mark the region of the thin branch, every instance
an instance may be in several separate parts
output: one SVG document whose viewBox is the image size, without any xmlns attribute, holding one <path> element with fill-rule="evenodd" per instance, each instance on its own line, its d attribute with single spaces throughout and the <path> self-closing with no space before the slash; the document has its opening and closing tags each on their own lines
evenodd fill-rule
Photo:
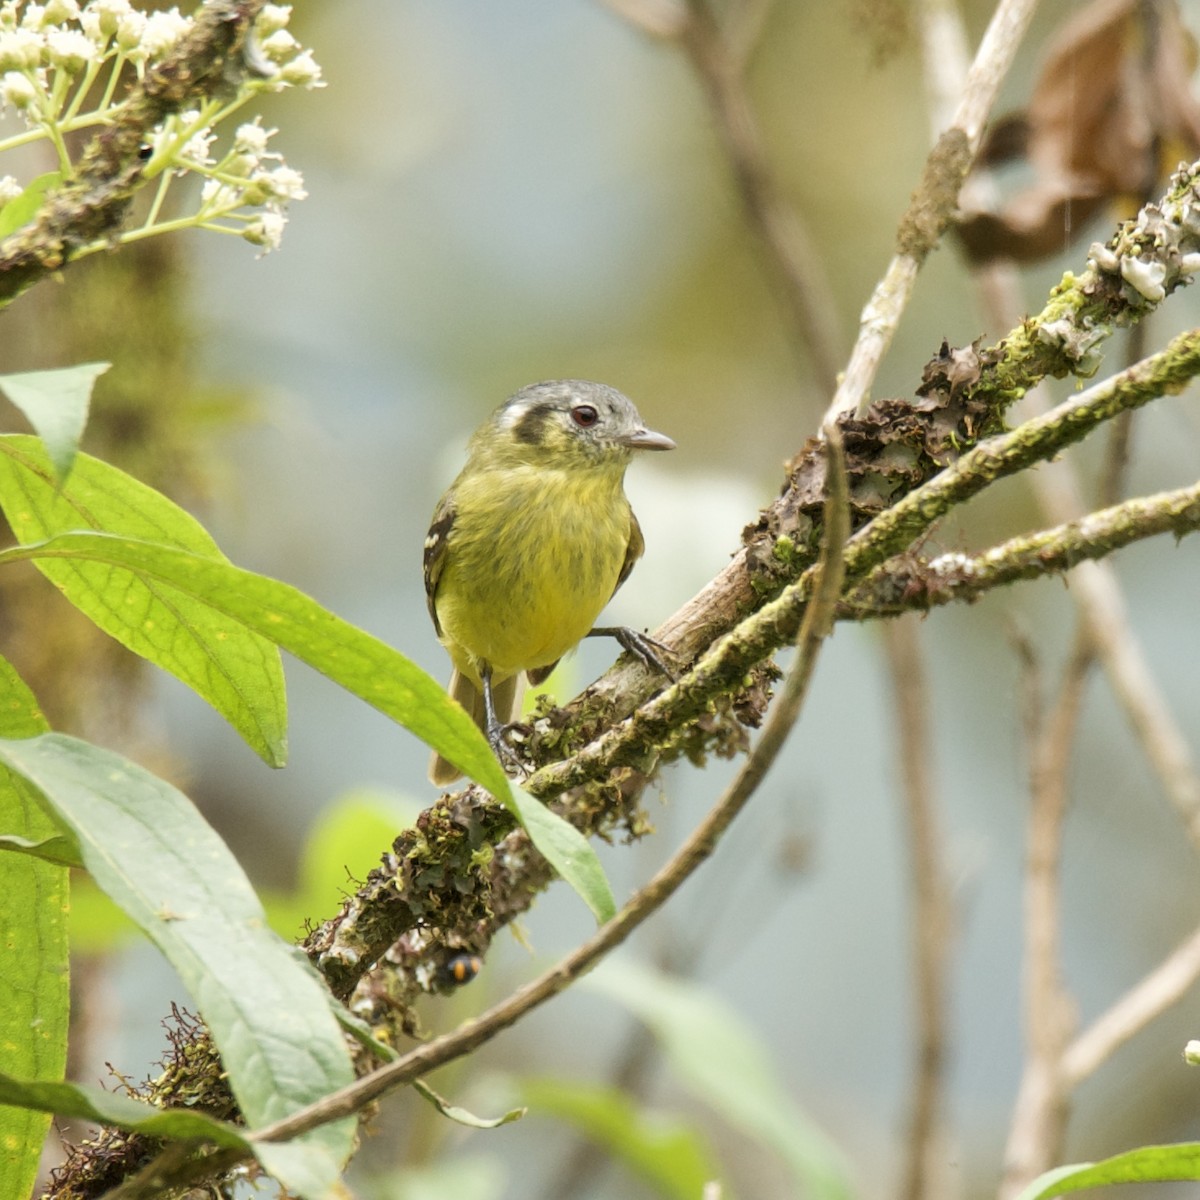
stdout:
<svg viewBox="0 0 1200 1200">
<path fill-rule="evenodd" d="M 912 916 L 917 1025 L 917 1062 L 910 1106 L 900 1200 L 921 1200 L 931 1193 L 930 1176 L 940 1138 L 946 1078 L 948 1027 L 947 964 L 953 932 L 953 907 L 946 873 L 933 778 L 928 685 L 915 620 L 910 617 L 888 625 L 885 637 L 899 737 L 900 763 L 911 881 L 914 897 Z"/>
<path fill-rule="evenodd" d="M 1200 978 L 1200 929 L 1192 934 L 1165 960 L 1073 1040 L 1063 1054 L 1061 1070 L 1064 1083 L 1074 1089 L 1097 1070 L 1124 1044 L 1169 1008 L 1181 1000 Z"/>
<path fill-rule="evenodd" d="M 872 383 L 910 298 L 918 272 L 951 220 L 959 191 L 979 148 L 985 121 L 1035 9 L 1037 0 L 1000 0 L 970 69 L 952 125 L 937 141 L 926 162 L 922 180 L 897 230 L 897 251 L 862 314 L 859 334 L 849 363 L 831 403 L 826 421 L 843 412 L 865 412 Z"/>
<path fill-rule="evenodd" d="M 839 619 L 865 620 L 912 611 L 925 611 L 952 601 L 973 601 L 995 588 L 1071 569 L 1149 537 L 1171 532 L 1178 539 L 1200 528 L 1200 482 L 1190 486 L 1126 501 L 1073 522 L 1011 539 L 976 556 L 953 552 L 927 559 L 902 555 L 883 564 L 846 595 L 839 607 Z M 1186 810 L 1189 826 L 1200 821 L 1200 810 Z"/>
<path fill-rule="evenodd" d="M 826 536 L 810 603 L 797 642 L 797 656 L 761 735 L 730 786 L 670 860 L 609 922 L 552 968 L 485 1012 L 320 1100 L 254 1132 L 255 1139 L 265 1142 L 288 1140 L 317 1127 L 355 1114 L 386 1094 L 474 1050 L 573 983 L 653 915 L 712 854 L 722 836 L 758 788 L 792 730 L 802 708 L 822 644 L 832 628 L 834 610 L 842 583 L 843 544 L 849 530 L 846 476 L 836 429 L 829 440 L 831 490 L 827 502 Z M 197 1178 L 227 1171 L 245 1159 L 239 1151 L 227 1149 L 165 1172 L 148 1168 L 143 1174 L 160 1188 L 194 1182 Z"/>
<path fill-rule="evenodd" d="M 1060 882 L 1063 830 L 1069 794 L 1068 770 L 1091 653 L 1085 639 L 1077 639 L 1056 703 L 1047 720 L 1029 721 L 1026 728 L 1040 725 L 1030 749 L 1030 809 L 1025 870 L 1025 943 L 1023 967 L 1026 1051 L 1024 1068 L 1006 1150 L 1001 1197 L 1010 1197 L 1037 1174 L 1049 1168 L 1060 1153 L 1069 1109 L 1069 1095 L 1061 1076 L 1062 1055 L 1076 1023 L 1075 1008 L 1062 979 Z"/>
</svg>

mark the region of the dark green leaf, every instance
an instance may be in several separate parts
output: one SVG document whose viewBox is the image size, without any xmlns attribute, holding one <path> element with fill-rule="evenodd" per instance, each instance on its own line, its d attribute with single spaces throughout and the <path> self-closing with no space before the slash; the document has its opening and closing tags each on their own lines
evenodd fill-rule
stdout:
<svg viewBox="0 0 1200 1200">
<path fill-rule="evenodd" d="M 330 1012 L 328 993 L 293 959 L 293 949 L 268 929 L 262 907 L 233 856 L 184 795 L 123 757 L 65 735 L 47 734 L 18 741 L 0 741 L 0 762 L 35 786 L 76 838 L 88 872 L 161 949 L 189 989 L 219 1049 L 234 1094 L 251 1129 L 278 1119 L 349 1083 L 354 1074 L 339 1027 Z M 271 1171 L 297 1157 L 309 1165 L 318 1160 L 331 1187 L 351 1149 L 354 1121 L 342 1121 L 303 1135 L 301 1150 L 270 1151 Z M 307 1194 L 321 1194 L 306 1174 L 304 1187 L 286 1176 L 282 1181 Z"/>
<path fill-rule="evenodd" d="M 67 924 L 69 881 L 65 867 L 22 854 L 0 853 L 0 944 L 4 949 L 4 965 L 0 973 L 0 1038 L 6 1067 L 30 1079 L 49 1082 L 61 1079 L 65 1068 L 69 999 Z M 42 1112 L 8 1106 L 0 1100 L 0 1196 L 24 1197 L 31 1194 L 50 1117 Z M 35 789 L 0 765 L 0 831 L 31 843 L 50 841 L 62 835 L 41 805 Z M 0 732 L 12 737 L 36 736 L 47 728 L 36 700 L 8 662 L 0 658 Z"/>
<path fill-rule="evenodd" d="M 66 368 L 0 375 L 0 388 L 14 405 L 23 412 L 42 440 L 60 482 L 67 478 L 74 462 L 86 423 L 95 380 L 110 368 L 110 363 L 88 363 Z"/>
<path fill-rule="evenodd" d="M 178 677 L 217 709 L 268 763 L 281 766 L 286 757 L 286 701 L 280 657 L 272 642 L 133 567 L 113 570 L 114 565 L 82 560 L 71 561 L 38 560 L 38 566 L 82 612 L 122 644 Z M 49 461 L 37 439 L 24 435 L 0 435 L 0 503 L 19 542 L 28 543 L 70 530 L 95 530 L 148 540 L 222 563 L 227 561 L 202 526 L 170 500 L 113 467 L 80 453 L 70 477 L 60 489 Z"/>
</svg>

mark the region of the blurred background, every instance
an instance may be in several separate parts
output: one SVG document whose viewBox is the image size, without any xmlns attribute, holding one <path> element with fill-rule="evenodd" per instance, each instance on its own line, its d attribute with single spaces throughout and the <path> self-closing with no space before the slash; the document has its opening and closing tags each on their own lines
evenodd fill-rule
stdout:
<svg viewBox="0 0 1200 1200">
<path fill-rule="evenodd" d="M 647 36 L 597 0 L 348 0 L 297 7 L 291 28 L 323 65 L 326 90 L 288 95 L 262 111 L 307 187 L 279 251 L 259 259 L 244 242 L 194 234 L 139 256 L 100 256 L 24 297 L 10 312 L 6 370 L 102 356 L 115 362 L 97 397 L 91 447 L 186 503 L 236 563 L 292 582 L 442 677 L 449 671 L 426 614 L 419 561 L 428 520 L 473 428 L 514 389 L 534 380 L 576 375 L 617 385 L 679 449 L 632 465 L 627 487 L 646 534 L 647 554 L 610 610 L 612 619 L 653 629 L 721 569 L 828 404 L 749 233 L 696 76 L 675 46 Z M 878 628 L 843 625 L 825 651 L 801 726 L 741 823 L 679 898 L 622 953 L 626 968 L 561 998 L 433 1082 L 457 1102 L 488 1113 L 544 1089 L 526 1119 L 490 1133 L 457 1129 L 408 1096 L 386 1103 L 351 1178 L 361 1197 L 633 1197 L 662 1194 L 616 1160 L 572 1178 L 580 1112 L 548 1080 L 607 1086 L 622 1055 L 643 1063 L 640 1105 L 698 1129 L 736 1196 L 793 1196 L 796 1176 L 767 1129 L 733 1115 L 669 1053 L 629 1052 L 637 999 L 653 992 L 627 965 L 680 968 L 682 985 L 736 1015 L 786 1096 L 842 1154 L 862 1197 L 894 1194 L 914 1069 L 910 896 L 891 696 Z M 1054 579 L 932 614 L 920 627 L 932 688 L 937 797 L 955 890 L 950 1080 L 940 1172 L 952 1196 L 993 1195 L 1020 1070 L 1021 853 L 1028 794 L 1013 629 L 1029 636 L 1051 685 L 1073 635 L 1070 587 Z M 163 676 L 131 676 L 121 653 L 96 649 L 96 668 L 62 689 L 55 721 L 140 757 L 194 797 L 295 932 L 335 912 L 346 865 L 361 878 L 401 824 L 433 800 L 424 746 L 305 668 L 289 662 L 291 764 L 272 773 L 197 699 Z M 774 3 L 747 77 L 772 166 L 819 252 L 845 355 L 930 144 L 919 44 L 908 5 Z M 1200 919 L 1196 857 L 1099 676 L 1091 684 L 1074 766 L 1066 849 L 1064 940 L 1068 981 L 1089 1020 L 1156 964 Z M 1070 1160 L 1200 1134 L 1200 1076 L 1181 1062 L 1182 1044 L 1200 1031 L 1200 1006 L 1191 997 L 1123 1050 L 1082 1092 L 1069 1134 Z M 149 946 L 123 939 L 81 960 L 76 1068 L 85 1079 L 153 1074 L 164 1045 L 160 1023 L 181 988 Z M 1160 538 L 1115 559 L 1145 651 L 1194 748 L 1200 746 L 1197 548 Z M 997 339 L 953 243 L 930 258 L 873 394 L 910 396 L 939 343 Z M 478 980 L 427 1013 L 434 1030 L 481 1009 L 588 935 L 587 911 L 557 884 L 514 937 L 499 937 Z M 647 802 L 658 836 L 602 852 L 620 899 L 650 874 L 718 795 L 731 764 L 669 768 Z M 1194 482 L 1200 422 L 1192 393 L 1158 402 L 1137 419 L 1130 494 Z M 965 550 L 1044 524 L 1022 484 L 998 486 L 930 545 Z M 1026 101 L 1047 39 L 1082 0 L 1044 6 L 1007 85 L 1001 111 Z M 1023 275 L 1028 311 L 1113 223 L 1110 211 L 1079 241 Z M 1197 322 L 1196 296 L 1178 293 L 1151 324 L 1150 346 Z M 586 643 L 560 678 L 565 697 L 607 668 L 610 648 Z M 74 653 L 68 636 L 50 648 L 25 629 L 24 652 L 52 677 Z M 962 6 L 974 45 L 993 5 Z M 1098 471 L 1100 446 L 1077 455 L 1086 481 Z"/>
</svg>

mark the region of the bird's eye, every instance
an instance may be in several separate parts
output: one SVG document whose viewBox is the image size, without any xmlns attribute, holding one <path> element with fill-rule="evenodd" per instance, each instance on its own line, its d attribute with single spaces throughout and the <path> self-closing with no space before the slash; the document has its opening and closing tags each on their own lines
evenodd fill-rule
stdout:
<svg viewBox="0 0 1200 1200">
<path fill-rule="evenodd" d="M 571 416 L 574 422 L 582 428 L 588 428 L 594 426 L 599 418 L 599 413 L 595 407 L 588 405 L 578 405 L 571 410 Z"/>
</svg>

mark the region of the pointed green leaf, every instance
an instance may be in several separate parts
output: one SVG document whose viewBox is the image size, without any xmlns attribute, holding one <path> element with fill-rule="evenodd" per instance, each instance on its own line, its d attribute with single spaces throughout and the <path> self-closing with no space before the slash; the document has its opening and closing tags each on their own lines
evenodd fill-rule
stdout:
<svg viewBox="0 0 1200 1200">
<path fill-rule="evenodd" d="M 38 560 L 38 566 L 72 602 L 102 629 L 130 649 L 166 669 L 212 704 L 268 763 L 281 766 L 286 757 L 286 700 L 279 654 L 271 641 L 133 568 L 124 569 L 82 560 L 68 562 Z M 152 541 L 222 563 L 227 561 L 202 526 L 170 500 L 113 467 L 81 453 L 70 476 L 60 488 L 49 461 L 37 439 L 24 435 L 0 435 L 0 503 L 19 542 L 29 543 L 70 530 L 97 530 Z"/>
<path fill-rule="evenodd" d="M 73 839 L 65 835 L 59 834 L 39 839 L 31 839 L 15 835 L 0 835 L 0 851 L 10 851 L 24 854 L 65 867 L 79 867 L 83 865 L 78 848 Z"/>
<path fill-rule="evenodd" d="M 213 556 L 183 552 L 172 545 L 98 533 L 63 533 L 44 542 L 0 552 L 0 562 L 30 557 L 47 569 L 51 559 L 119 567 L 165 585 L 264 636 L 404 726 L 468 773 L 501 801 L 508 799 L 509 784 L 485 739 L 461 707 L 452 702 L 441 685 L 409 659 L 370 634 L 349 624 L 290 585 L 241 569 Z"/>
<path fill-rule="evenodd" d="M 32 784 L 77 839 L 88 872 L 149 936 L 177 970 L 210 1029 L 240 1107 L 251 1128 L 279 1119 L 351 1081 L 354 1074 L 340 1030 L 330 1011 L 327 993 L 293 960 L 293 948 L 269 930 L 260 902 L 226 846 L 183 794 L 123 757 L 65 735 L 48 734 L 23 740 L 0 741 L 0 762 Z M 353 1120 L 321 1127 L 300 1139 L 303 1150 L 271 1152 L 272 1173 L 298 1156 L 305 1162 L 319 1161 L 331 1188 L 352 1148 Z M 307 1183 L 303 1189 L 280 1177 L 306 1196 L 324 1194 Z"/>
<path fill-rule="evenodd" d="M 493 1118 L 482 1118 L 448 1101 L 422 1080 L 418 1079 L 413 1082 L 414 1089 L 436 1109 L 444 1117 L 468 1128 L 485 1129 L 493 1129 L 520 1120 L 526 1113 L 526 1108 L 522 1107 L 511 1109 L 499 1117 Z"/>
<path fill-rule="evenodd" d="M 13 1111 L 35 1113 L 48 1123 L 50 1114 L 59 1114 L 135 1131 L 157 1138 L 191 1141 L 240 1150 L 257 1158 L 269 1173 L 286 1184 L 292 1193 L 307 1200 L 337 1200 L 345 1195 L 336 1175 L 331 1177 L 325 1148 L 300 1140 L 285 1143 L 261 1142 L 241 1128 L 189 1108 L 160 1108 L 126 1095 L 71 1084 L 25 1081 L 0 1073 L 0 1105 L 15 1105 Z M 5 1191 L 3 1195 L 17 1197 L 27 1192 Z"/>
<path fill-rule="evenodd" d="M 65 533 L 47 541 L 0 552 L 0 563 L 17 558 L 60 558 L 121 567 L 138 576 L 175 589 L 191 602 L 200 602 L 268 638 L 415 733 L 420 738 L 474 778 L 513 813 L 539 849 L 602 922 L 616 912 L 611 891 L 596 854 L 583 835 L 537 800 L 514 792 L 481 732 L 436 680 L 393 648 L 342 620 L 290 585 L 234 567 L 226 561 L 193 555 L 169 546 L 102 534 Z"/>
<path fill-rule="evenodd" d="M 1081 1190 L 1117 1184 L 1143 1182 L 1200 1181 L 1200 1143 L 1192 1142 L 1169 1145 L 1157 1145 L 1138 1148 L 1095 1163 L 1085 1163 L 1055 1168 L 1032 1182 L 1019 1195 L 1016 1200 L 1043 1200 Z"/>
<path fill-rule="evenodd" d="M 225 1147 L 251 1149 L 244 1130 L 192 1109 L 164 1109 L 126 1095 L 68 1083 L 51 1083 L 19 1079 L 6 1073 L 0 1073 L 0 1104 L 17 1106 L 48 1114 L 57 1114 L 141 1132 L 150 1136 L 186 1140 L 201 1140 Z"/>
<path fill-rule="evenodd" d="M 586 903 L 600 924 L 612 918 L 617 910 L 611 888 L 593 847 L 579 831 L 535 798 L 517 788 L 511 788 L 512 803 L 507 805 L 527 831 L 534 844 L 560 875 Z"/>
<path fill-rule="evenodd" d="M 35 178 L 20 194 L 0 208 L 0 238 L 4 238 L 31 221 L 41 208 L 47 191 L 59 185 L 63 178 L 61 172 L 49 172 Z"/>
<path fill-rule="evenodd" d="M 797 1193 L 812 1197 L 846 1200 L 853 1195 L 848 1166 L 842 1152 L 795 1102 L 777 1072 L 766 1049 L 731 1008 L 699 986 L 615 959 L 606 960 L 585 982 L 623 1004 L 649 1026 L 662 1045 L 679 1077 L 695 1094 L 728 1121 L 776 1153 L 792 1172 Z"/>
<path fill-rule="evenodd" d="M 14 405 L 23 412 L 42 440 L 60 482 L 65 480 L 71 471 L 87 419 L 95 379 L 111 368 L 111 363 L 86 363 L 66 368 L 0 375 L 0 388 Z"/>
<path fill-rule="evenodd" d="M 65 867 L 22 854 L 0 853 L 0 944 L 4 949 L 4 965 L 0 973 L 0 1043 L 6 1068 L 37 1081 L 57 1081 L 64 1074 L 69 1008 L 68 945 L 67 939 L 68 873 Z M 50 1118 L 48 1114 L 9 1106 L 0 1098 L 0 1196 L 22 1197 L 31 1194 Z M 21 778 L 0 765 L 0 829 L 9 836 L 33 843 L 51 841 L 62 834 L 44 811 L 36 791 Z M 35 736 L 47 728 L 34 697 L 7 660 L 0 659 L 0 734 L 11 737 Z"/>
</svg>

